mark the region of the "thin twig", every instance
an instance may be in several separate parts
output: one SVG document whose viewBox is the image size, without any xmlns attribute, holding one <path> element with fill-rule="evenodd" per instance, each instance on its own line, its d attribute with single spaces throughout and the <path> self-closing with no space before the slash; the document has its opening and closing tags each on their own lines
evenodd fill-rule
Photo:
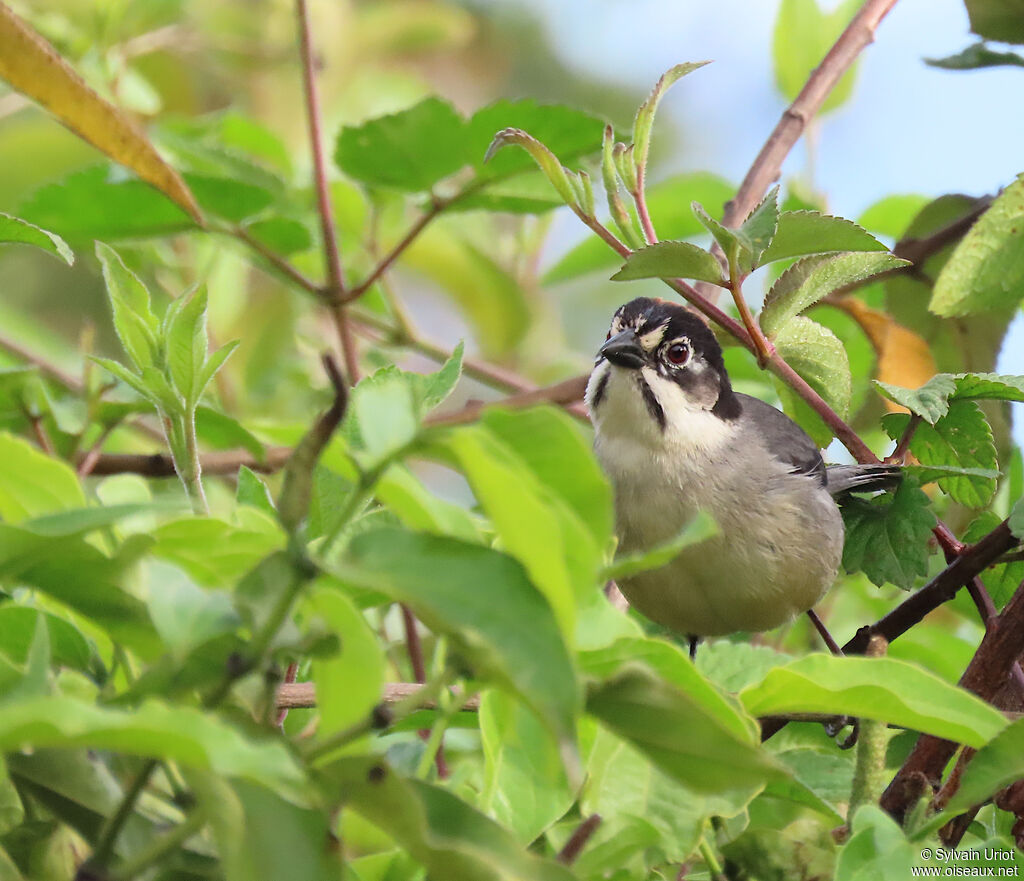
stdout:
<svg viewBox="0 0 1024 881">
<path fill-rule="evenodd" d="M 82 394 L 86 391 L 79 377 L 69 373 L 35 352 L 27 348 L 17 341 L 0 332 L 0 347 L 14 355 L 21 360 L 37 368 L 43 376 L 53 380 L 76 394 Z"/>
<path fill-rule="evenodd" d="M 842 656 L 844 653 L 813 608 L 806 611 L 806 614 L 822 639 L 832 654 L 836 656 Z"/>
<path fill-rule="evenodd" d="M 344 307 L 345 287 L 344 276 L 331 203 L 326 163 L 322 143 L 320 108 L 314 66 L 314 56 L 307 4 L 306 0 L 296 0 L 304 97 L 308 125 L 318 212 L 321 225 L 327 280 L 323 295 L 335 322 L 349 383 L 354 385 L 359 379 L 358 356 L 349 320 Z"/>
<path fill-rule="evenodd" d="M 907 424 L 892 453 L 884 460 L 886 464 L 894 463 L 903 464 L 906 458 L 913 436 L 920 425 L 922 420 L 918 414 L 911 414 Z"/>
<path fill-rule="evenodd" d="M 323 291 L 322 287 L 298 270 L 287 260 L 254 237 L 249 231 L 242 227 L 235 227 L 230 230 L 230 234 L 246 245 L 265 260 L 279 273 L 296 285 L 310 293 L 320 295 Z"/>
<path fill-rule="evenodd" d="M 782 163 L 810 121 L 818 112 L 830 93 L 861 52 L 874 41 L 874 34 L 881 21 L 895 4 L 897 0 L 867 0 L 810 76 L 793 102 L 785 111 L 748 171 L 735 196 L 726 205 L 722 224 L 731 227 L 737 225 L 757 204 L 769 187 L 780 175 Z"/>
<path fill-rule="evenodd" d="M 570 837 L 557 855 L 557 861 L 566 865 L 572 865 L 585 847 L 602 822 L 601 814 L 594 813 L 583 820 Z"/>
</svg>

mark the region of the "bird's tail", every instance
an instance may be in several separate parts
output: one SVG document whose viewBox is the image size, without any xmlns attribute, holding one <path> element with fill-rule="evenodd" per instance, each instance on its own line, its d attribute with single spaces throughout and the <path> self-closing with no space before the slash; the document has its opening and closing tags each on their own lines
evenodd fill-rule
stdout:
<svg viewBox="0 0 1024 881">
<path fill-rule="evenodd" d="M 834 496 L 849 492 L 868 492 L 895 488 L 901 482 L 903 475 L 901 467 L 897 465 L 869 465 L 855 464 L 853 465 L 831 465 L 826 468 L 826 488 Z"/>
</svg>

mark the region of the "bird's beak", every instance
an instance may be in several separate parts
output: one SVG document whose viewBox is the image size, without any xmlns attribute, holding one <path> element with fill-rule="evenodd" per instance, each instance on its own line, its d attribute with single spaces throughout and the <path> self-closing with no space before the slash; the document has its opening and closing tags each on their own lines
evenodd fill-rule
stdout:
<svg viewBox="0 0 1024 881">
<path fill-rule="evenodd" d="M 600 350 L 600 354 L 613 364 L 626 368 L 637 369 L 643 366 L 646 362 L 645 353 L 634 330 L 627 329 L 607 340 Z"/>
</svg>

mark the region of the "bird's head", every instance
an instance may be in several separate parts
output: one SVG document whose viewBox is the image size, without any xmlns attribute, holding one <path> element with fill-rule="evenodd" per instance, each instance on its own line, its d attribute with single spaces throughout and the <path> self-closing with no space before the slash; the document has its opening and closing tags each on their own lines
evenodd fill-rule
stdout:
<svg viewBox="0 0 1024 881">
<path fill-rule="evenodd" d="M 586 400 L 599 431 L 652 434 L 683 430 L 698 415 L 728 422 L 738 417 L 740 408 L 724 366 L 721 348 L 708 326 L 685 306 L 659 299 L 637 298 L 619 308 L 614 316 L 605 342 L 599 351 L 587 391 Z M 646 420 L 646 424 L 629 424 L 637 420 Z"/>
</svg>

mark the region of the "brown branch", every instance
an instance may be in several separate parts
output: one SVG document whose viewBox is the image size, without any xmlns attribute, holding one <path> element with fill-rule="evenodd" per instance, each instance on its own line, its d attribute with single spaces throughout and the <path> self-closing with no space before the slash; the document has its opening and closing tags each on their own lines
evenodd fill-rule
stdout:
<svg viewBox="0 0 1024 881">
<path fill-rule="evenodd" d="M 1005 694 L 1011 671 L 1024 651 L 1024 584 L 1023 582 L 1003 611 L 989 628 L 972 660 L 960 680 L 959 685 L 989 702 L 998 701 L 1001 692 Z M 920 789 L 920 780 L 926 781 L 934 790 L 938 788 L 944 768 L 956 750 L 956 744 L 930 735 L 921 735 L 907 759 L 883 795 L 880 805 L 900 823 Z M 1021 697 L 1014 687 L 1012 692 L 1019 707 Z"/>
<path fill-rule="evenodd" d="M 278 686 L 276 706 L 280 709 L 307 709 L 316 707 L 315 685 L 311 682 L 297 682 L 295 683 L 283 683 Z M 389 683 L 385 686 L 381 701 L 386 705 L 397 703 L 418 693 L 424 687 L 419 683 Z M 479 710 L 480 696 L 472 695 L 462 703 L 462 710 L 474 712 Z M 437 709 L 437 702 L 432 700 L 424 703 L 423 707 L 427 709 Z M 459 689 L 452 689 L 453 696 L 461 701 L 463 696 Z"/>
<path fill-rule="evenodd" d="M 425 421 L 428 425 L 460 424 L 474 421 L 480 416 L 483 410 L 495 406 L 521 408 L 544 403 L 557 404 L 567 408 L 575 415 L 586 417 L 579 409 L 571 407 L 582 399 L 589 375 L 583 374 L 553 385 L 515 394 L 492 402 L 470 401 L 461 410 L 429 416 Z"/>
<path fill-rule="evenodd" d="M 897 242 L 892 252 L 896 256 L 910 261 L 918 267 L 927 259 L 940 251 L 945 247 L 963 237 L 992 204 L 994 198 L 986 196 L 977 199 L 974 206 L 968 213 L 924 237 L 907 237 Z M 903 267 L 893 271 L 907 271 L 908 267 Z"/>
<path fill-rule="evenodd" d="M 235 227 L 230 230 L 230 234 L 246 245 L 270 264 L 276 271 L 307 292 L 319 295 L 323 294 L 322 287 L 294 267 L 291 263 L 251 235 L 248 230 L 241 227 Z"/>
<path fill-rule="evenodd" d="M 810 76 L 794 101 L 785 111 L 748 171 L 735 196 L 726 205 L 723 221 L 724 225 L 734 227 L 754 208 L 772 183 L 779 177 L 784 160 L 811 120 L 818 112 L 832 90 L 859 55 L 873 40 L 878 25 L 895 4 L 897 0 L 867 0 Z"/>
<path fill-rule="evenodd" d="M 85 390 L 80 378 L 64 370 L 5 334 L 0 333 L 0 348 L 9 352 L 19 359 L 37 368 L 42 375 L 56 382 L 69 390 L 78 394 L 83 394 Z"/>
<path fill-rule="evenodd" d="M 570 837 L 556 857 L 557 862 L 570 866 L 578 857 L 600 825 L 602 821 L 601 815 L 594 813 L 583 820 Z"/>
<path fill-rule="evenodd" d="M 296 0 L 304 99 L 308 125 L 318 211 L 321 225 L 327 280 L 323 296 L 330 308 L 338 334 L 349 384 L 355 384 L 359 378 L 358 356 L 350 324 L 343 305 L 345 294 L 344 277 L 330 196 L 326 164 L 322 143 L 320 110 L 314 66 L 314 55 L 306 0 Z"/>
</svg>

